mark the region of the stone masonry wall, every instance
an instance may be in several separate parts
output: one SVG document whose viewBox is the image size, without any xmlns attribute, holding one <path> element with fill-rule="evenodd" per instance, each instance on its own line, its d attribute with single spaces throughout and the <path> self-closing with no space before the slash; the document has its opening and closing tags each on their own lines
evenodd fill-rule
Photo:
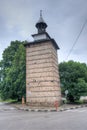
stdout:
<svg viewBox="0 0 87 130">
<path fill-rule="evenodd" d="M 54 106 L 54 102 L 57 101 L 60 103 L 61 98 L 60 85 L 59 74 L 58 69 L 57 52 L 57 51 L 51 42 L 51 41 L 49 42 L 44 42 L 37 44 L 30 45 L 26 47 L 26 102 L 31 106 Z"/>
</svg>

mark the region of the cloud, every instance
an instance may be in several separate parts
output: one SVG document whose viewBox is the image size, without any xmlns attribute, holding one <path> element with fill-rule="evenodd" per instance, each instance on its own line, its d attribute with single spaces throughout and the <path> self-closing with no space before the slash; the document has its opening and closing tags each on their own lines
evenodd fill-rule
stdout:
<svg viewBox="0 0 87 130">
<path fill-rule="evenodd" d="M 66 59 L 67 55 L 71 48 L 74 42 L 80 31 L 83 24 L 87 18 L 87 0 L 75 0 L 77 1 L 69 0 L 2 0 L 4 1 L 0 1 L 0 42 L 1 46 L 0 48 L 0 52 L 2 52 L 4 48 L 5 48 L 9 45 L 11 40 L 22 40 L 31 39 L 31 34 L 37 33 L 37 31 L 35 27 L 35 23 L 38 21 L 39 17 L 39 12 L 42 8 L 43 12 L 43 17 L 45 21 L 46 21 L 48 25 L 47 32 L 48 32 L 50 36 L 54 38 L 58 44 L 60 48 L 59 52 L 59 60 L 60 62 Z M 86 25 L 83 31 L 69 58 L 70 60 L 72 57 L 73 61 L 77 57 L 79 56 L 79 60 L 82 61 L 87 62 L 87 59 L 85 55 L 87 55 L 86 48 L 87 50 L 87 44 L 86 46 L 87 40 L 87 25 Z M 84 55 L 84 59 L 83 57 L 83 53 L 85 53 Z M 3 42 L 4 40 L 4 44 Z"/>
</svg>

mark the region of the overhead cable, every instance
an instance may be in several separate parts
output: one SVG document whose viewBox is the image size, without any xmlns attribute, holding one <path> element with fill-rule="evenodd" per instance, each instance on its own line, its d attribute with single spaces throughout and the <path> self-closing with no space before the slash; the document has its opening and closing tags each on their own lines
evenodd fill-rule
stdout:
<svg viewBox="0 0 87 130">
<path fill-rule="evenodd" d="M 66 60 L 67 60 L 73 50 L 73 49 L 77 42 L 85 26 L 87 22 L 87 20 L 86 20 L 81 29 L 77 37 L 76 38 L 75 42 L 73 43 L 72 47 L 69 52 L 66 58 Z"/>
</svg>

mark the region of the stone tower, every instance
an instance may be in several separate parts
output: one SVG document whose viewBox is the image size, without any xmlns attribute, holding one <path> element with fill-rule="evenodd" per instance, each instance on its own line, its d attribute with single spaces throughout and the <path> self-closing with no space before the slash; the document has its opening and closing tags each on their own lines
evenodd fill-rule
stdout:
<svg viewBox="0 0 87 130">
<path fill-rule="evenodd" d="M 55 100 L 56 101 L 60 104 L 61 99 L 60 82 L 58 68 L 57 50 L 59 49 L 59 48 L 57 44 L 54 39 L 51 38 L 46 31 L 47 25 L 44 21 L 42 17 L 42 12 L 40 12 L 40 16 L 39 20 L 36 24 L 37 32 L 38 33 L 31 36 L 35 39 L 34 40 L 33 42 L 28 42 L 25 44 L 26 50 L 26 103 L 31 106 L 40 107 L 44 106 L 49 107 L 54 107 Z"/>
</svg>

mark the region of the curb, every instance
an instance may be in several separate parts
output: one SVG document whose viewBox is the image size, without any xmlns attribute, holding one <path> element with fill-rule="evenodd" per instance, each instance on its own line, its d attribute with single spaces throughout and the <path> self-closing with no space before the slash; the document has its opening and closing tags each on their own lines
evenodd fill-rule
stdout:
<svg viewBox="0 0 87 130">
<path fill-rule="evenodd" d="M 87 103 L 86 105 L 82 105 L 68 108 L 62 108 L 58 110 L 54 109 L 33 109 L 23 108 L 15 107 L 19 110 L 22 110 L 32 112 L 61 112 L 69 110 L 76 109 L 80 108 L 87 107 Z"/>
</svg>

